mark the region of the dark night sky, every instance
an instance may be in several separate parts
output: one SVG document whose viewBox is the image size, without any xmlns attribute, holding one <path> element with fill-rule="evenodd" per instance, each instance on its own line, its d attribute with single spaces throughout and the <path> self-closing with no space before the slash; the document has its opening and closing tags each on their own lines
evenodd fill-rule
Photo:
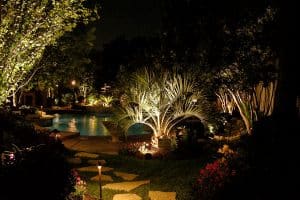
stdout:
<svg viewBox="0 0 300 200">
<path fill-rule="evenodd" d="M 161 24 L 160 4 L 158 0 L 104 0 L 101 5 L 102 6 L 102 10 L 100 14 L 100 20 L 96 23 L 97 31 L 97 48 L 101 49 L 103 44 L 108 42 L 120 36 L 124 36 L 127 38 L 131 38 L 137 36 L 147 36 L 154 35 L 159 32 Z"/>
</svg>

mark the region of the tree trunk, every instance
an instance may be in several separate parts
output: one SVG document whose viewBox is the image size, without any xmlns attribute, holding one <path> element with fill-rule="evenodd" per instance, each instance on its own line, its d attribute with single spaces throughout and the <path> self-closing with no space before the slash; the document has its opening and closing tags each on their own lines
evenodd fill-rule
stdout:
<svg viewBox="0 0 300 200">
<path fill-rule="evenodd" d="M 238 97 L 236 96 L 240 94 L 239 93 L 235 94 L 234 93 L 234 92 L 229 89 L 228 90 L 230 94 L 231 94 L 232 98 L 236 105 L 243 120 L 246 128 L 247 133 L 250 135 L 252 134 L 252 119 L 246 116 L 246 110 L 241 107 L 242 106 L 246 105 L 245 104 L 240 97 Z M 252 110 L 248 111 L 251 112 L 251 111 Z"/>
</svg>

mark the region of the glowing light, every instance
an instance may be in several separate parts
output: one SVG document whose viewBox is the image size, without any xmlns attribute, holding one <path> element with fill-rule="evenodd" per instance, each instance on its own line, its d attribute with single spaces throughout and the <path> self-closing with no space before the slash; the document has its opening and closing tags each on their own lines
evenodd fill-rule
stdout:
<svg viewBox="0 0 300 200">
<path fill-rule="evenodd" d="M 120 117 L 126 129 L 136 123 L 140 123 L 151 128 L 156 139 L 161 136 L 170 137 L 172 129 L 180 122 L 189 117 L 195 117 L 205 123 L 207 118 L 203 108 L 209 107 L 204 94 L 200 87 L 196 87 L 197 83 L 196 79 L 190 74 L 186 73 L 181 75 L 171 72 L 166 71 L 164 72 L 158 73 L 145 69 L 145 71 L 137 72 L 134 77 L 133 81 L 129 83 L 129 88 L 126 92 L 126 96 L 122 97 L 123 115 Z M 156 144 L 156 141 L 151 141 L 155 144 Z"/>
<path fill-rule="evenodd" d="M 102 200 L 102 185 L 101 174 L 101 170 L 102 166 L 101 166 L 99 161 L 98 160 L 98 165 L 97 165 L 99 176 L 99 187 L 100 191 L 99 195 L 99 199 Z"/>
<path fill-rule="evenodd" d="M 208 126 L 208 128 L 210 133 L 214 133 L 214 125 L 213 127 L 210 123 Z"/>
<path fill-rule="evenodd" d="M 159 149 L 151 144 L 153 143 L 148 143 L 144 142 L 139 148 L 139 152 L 145 155 L 146 154 L 153 154 L 157 152 L 158 150 Z"/>
</svg>

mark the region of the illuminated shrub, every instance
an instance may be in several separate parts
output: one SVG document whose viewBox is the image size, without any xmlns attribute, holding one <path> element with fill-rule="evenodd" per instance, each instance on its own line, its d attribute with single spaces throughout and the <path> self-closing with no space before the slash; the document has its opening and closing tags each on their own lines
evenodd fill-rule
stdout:
<svg viewBox="0 0 300 200">
<path fill-rule="evenodd" d="M 231 169 L 229 163 L 226 159 L 222 158 L 223 159 L 218 159 L 211 163 L 209 163 L 203 168 L 199 171 L 199 175 L 197 179 L 195 184 L 193 186 L 193 190 L 195 199 L 207 200 L 211 200 L 216 198 L 219 192 L 221 192 L 224 188 L 226 184 L 230 182 L 230 180 L 234 175 L 235 177 L 235 170 Z"/>
</svg>

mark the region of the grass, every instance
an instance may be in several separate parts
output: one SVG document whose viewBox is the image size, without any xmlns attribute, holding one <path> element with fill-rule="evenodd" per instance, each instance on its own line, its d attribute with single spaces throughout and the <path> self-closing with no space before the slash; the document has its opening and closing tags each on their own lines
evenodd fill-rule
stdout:
<svg viewBox="0 0 300 200">
<path fill-rule="evenodd" d="M 179 160 L 170 159 L 166 160 L 148 160 L 125 156 L 115 156 L 101 155 L 101 159 L 105 159 L 107 162 L 106 166 L 113 167 L 114 171 L 118 171 L 132 173 L 140 175 L 134 180 L 150 180 L 150 184 L 143 185 L 130 192 L 136 194 L 142 197 L 142 199 L 147 200 L 149 190 L 154 190 L 170 192 L 176 192 L 177 198 L 179 200 L 188 200 L 192 199 L 191 192 L 191 185 L 195 180 L 201 167 L 207 162 L 207 158 L 190 159 L 186 160 L 183 159 Z M 87 172 L 81 173 L 82 178 L 87 181 L 88 191 L 89 194 L 95 197 L 99 197 L 99 186 L 98 182 L 90 181 L 90 178 L 98 174 Z M 125 191 L 118 191 L 106 189 L 103 189 L 103 199 L 107 200 L 112 199 L 115 194 L 126 193 Z M 103 174 L 112 176 L 115 182 L 122 181 L 122 179 L 114 175 L 112 170 L 111 172 L 104 172 Z M 79 167 L 89 165 L 82 163 Z M 106 181 L 102 184 L 105 185 Z"/>
</svg>

